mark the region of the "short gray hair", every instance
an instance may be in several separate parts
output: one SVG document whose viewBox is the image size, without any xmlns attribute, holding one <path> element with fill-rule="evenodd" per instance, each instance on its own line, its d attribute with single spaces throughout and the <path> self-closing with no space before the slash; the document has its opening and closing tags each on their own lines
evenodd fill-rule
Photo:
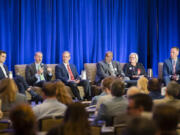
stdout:
<svg viewBox="0 0 180 135">
<path fill-rule="evenodd" d="M 129 57 L 129 59 L 131 55 L 135 55 L 136 61 L 137 63 L 138 61 L 139 57 L 138 59 L 138 54 L 133 52 L 134 53 L 130 53 Z"/>
</svg>

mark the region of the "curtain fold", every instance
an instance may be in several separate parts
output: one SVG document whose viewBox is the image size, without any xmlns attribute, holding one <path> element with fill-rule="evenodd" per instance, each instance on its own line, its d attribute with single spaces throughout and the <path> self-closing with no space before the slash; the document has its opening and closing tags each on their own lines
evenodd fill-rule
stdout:
<svg viewBox="0 0 180 135">
<path fill-rule="evenodd" d="M 14 64 L 28 64 L 34 61 L 34 53 L 41 50 L 44 56 L 42 61 L 45 63 L 62 63 L 62 52 L 66 50 L 71 53 L 71 63 L 75 64 L 79 72 L 83 69 L 85 63 L 95 63 L 103 59 L 106 51 L 113 51 L 115 60 L 122 62 L 128 62 L 130 53 L 134 52 L 138 53 L 140 62 L 144 64 L 145 68 L 153 68 L 154 75 L 157 75 L 157 66 L 158 62 L 162 62 L 169 57 L 170 49 L 172 46 L 176 46 L 180 47 L 180 1 L 178 0 L 0 0 L 0 49 L 7 51 L 7 59 L 6 63 L 9 67 L 9 70 L 13 70 Z"/>
</svg>

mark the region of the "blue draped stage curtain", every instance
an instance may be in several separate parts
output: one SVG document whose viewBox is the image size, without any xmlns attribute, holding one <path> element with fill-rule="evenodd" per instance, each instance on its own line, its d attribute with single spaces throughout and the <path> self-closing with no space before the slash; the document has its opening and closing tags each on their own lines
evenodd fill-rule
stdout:
<svg viewBox="0 0 180 135">
<path fill-rule="evenodd" d="M 128 57 L 131 52 L 137 52 L 139 55 L 139 61 L 143 63 L 146 69 L 152 67 L 155 75 L 157 74 L 157 64 L 165 59 L 169 57 L 169 51 L 172 46 L 179 46 L 180 34 L 180 30 L 179 26 L 180 22 L 180 0 L 0 0 L 0 49 L 7 51 L 7 59 L 6 63 L 11 71 L 15 64 L 27 64 L 34 61 L 34 53 L 37 51 L 42 51 L 44 56 L 43 63 L 62 63 L 62 52 L 68 50 L 71 54 L 71 62 L 77 66 L 78 71 L 82 70 L 84 63 L 92 62 L 96 63 L 100 60 L 104 59 L 105 52 L 109 50 L 113 51 L 115 60 L 122 62 L 128 62 Z"/>
</svg>

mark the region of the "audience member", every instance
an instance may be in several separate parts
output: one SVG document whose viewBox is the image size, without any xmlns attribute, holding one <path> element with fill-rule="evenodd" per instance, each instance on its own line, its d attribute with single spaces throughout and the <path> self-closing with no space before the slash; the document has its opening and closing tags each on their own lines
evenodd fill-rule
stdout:
<svg viewBox="0 0 180 135">
<path fill-rule="evenodd" d="M 64 83 L 60 82 L 62 81 L 57 81 L 56 83 L 55 81 L 56 89 L 56 97 L 58 101 L 64 104 L 68 105 L 73 103 L 72 97 L 70 95 L 67 91 L 65 86 Z"/>
<path fill-rule="evenodd" d="M 149 94 L 149 92 L 147 88 L 148 83 L 148 79 L 147 78 L 142 76 L 142 77 L 139 78 L 137 82 L 137 86 L 140 90 L 141 93 Z"/>
<path fill-rule="evenodd" d="M 80 103 L 73 103 L 75 104 L 70 104 L 65 113 L 64 120 L 62 124 L 58 127 L 51 130 L 46 134 L 48 135 L 91 135 L 91 131 L 89 122 L 88 121 L 88 115 L 86 111 L 85 110 L 84 106 Z"/>
<path fill-rule="evenodd" d="M 10 112 L 10 119 L 12 123 L 13 130 L 14 130 L 13 134 L 16 135 L 36 135 L 37 133 L 37 125 L 36 125 L 37 123 L 36 118 L 32 110 L 31 106 L 30 106 L 26 104 L 22 104 L 15 106 Z"/>
<path fill-rule="evenodd" d="M 133 118 L 127 125 L 127 126 L 123 132 L 123 134 L 121 135 L 158 135 L 157 127 L 155 126 L 154 121 L 153 121 L 149 119 L 140 117 L 135 117 L 137 118 Z"/>
<path fill-rule="evenodd" d="M 0 82 L 0 98 L 2 102 L 2 111 L 8 111 L 14 106 L 21 103 L 25 103 L 27 102 L 26 97 L 22 94 L 18 93 L 18 89 L 16 83 L 15 84 L 14 80 L 7 78 L 3 79 Z"/>
<path fill-rule="evenodd" d="M 77 71 L 75 65 L 69 63 L 69 61 L 71 57 L 69 52 L 68 51 L 64 51 L 66 52 L 63 52 L 62 59 L 63 59 L 63 63 L 56 66 L 55 69 L 56 79 L 60 79 L 63 82 L 70 87 L 71 87 L 71 89 L 75 97 L 77 97 L 80 101 L 81 99 L 78 88 L 77 89 L 78 84 L 79 86 L 83 86 L 84 88 L 85 97 L 83 98 L 89 99 L 91 95 L 91 89 L 90 84 L 88 80 L 82 80 L 79 76 Z"/>
<path fill-rule="evenodd" d="M 180 77 L 179 79 L 180 71 L 180 59 L 178 58 L 179 52 L 179 48 L 177 47 L 172 47 L 171 50 L 170 54 L 170 58 L 165 60 L 163 64 L 163 79 L 165 83 L 165 85 L 169 85 L 168 84 L 171 80 L 178 81 L 176 82 L 180 83 Z"/>
<path fill-rule="evenodd" d="M 121 77 L 125 79 L 126 80 L 129 78 L 124 78 L 125 77 L 125 74 L 124 74 L 119 62 L 115 61 L 113 61 L 113 53 L 110 51 L 108 51 L 107 53 L 106 51 L 105 58 L 104 60 L 97 63 L 97 69 L 96 76 L 95 80 L 97 84 L 100 84 L 103 79 L 109 76 L 120 77 Z"/>
<path fill-rule="evenodd" d="M 176 108 L 172 106 L 164 104 L 163 104 L 156 106 L 153 112 L 153 118 L 157 126 L 160 133 L 160 135 L 177 135 L 176 129 L 178 124 L 178 119 L 179 117 L 178 112 Z"/>
<path fill-rule="evenodd" d="M 45 99 L 43 103 L 35 106 L 34 108 L 33 106 L 33 110 L 38 120 L 45 117 L 50 116 L 57 116 L 61 115 L 63 116 L 66 109 L 66 105 L 63 104 L 57 100 L 56 95 L 56 85 L 52 82 L 48 82 L 44 84 L 42 89 L 43 93 L 43 98 Z"/>
<path fill-rule="evenodd" d="M 27 81 L 29 85 L 33 86 L 37 86 L 42 87 L 44 82 L 49 81 L 51 80 L 52 76 L 52 69 L 47 67 L 47 65 L 42 63 L 43 56 L 42 52 L 36 52 L 34 58 L 35 62 L 26 66 L 25 73 L 26 77 L 26 81 Z"/>
<path fill-rule="evenodd" d="M 98 112 L 97 116 L 95 120 L 95 123 L 100 120 L 104 120 L 106 123 L 106 125 L 112 125 L 113 123 L 113 117 L 114 117 L 126 112 L 127 104 L 127 99 L 124 97 L 123 97 L 125 85 L 124 84 L 120 79 L 115 79 L 117 80 L 114 80 L 111 86 L 111 91 L 113 97 L 115 97 L 110 100 L 102 104 L 101 105 Z"/>
<path fill-rule="evenodd" d="M 145 75 L 146 75 L 145 69 L 142 63 L 138 63 L 138 57 L 137 53 L 131 53 L 129 56 L 129 63 L 125 64 L 123 70 L 126 76 L 130 78 L 132 80 L 137 80 L 140 76 Z"/>
<path fill-rule="evenodd" d="M 105 78 L 102 82 L 103 89 L 102 87 L 103 90 L 106 94 L 104 96 L 100 96 L 98 100 L 97 99 L 96 112 L 99 110 L 101 104 L 107 101 L 112 99 L 113 98 L 111 92 L 111 85 L 112 83 L 115 79 L 115 77 L 109 77 Z"/>
<path fill-rule="evenodd" d="M 131 86 L 127 91 L 126 95 L 127 97 L 128 98 L 136 94 L 140 93 L 140 91 L 137 87 L 133 86 Z"/>
<path fill-rule="evenodd" d="M 174 81 L 170 82 L 169 82 L 166 89 L 165 97 L 162 99 L 160 99 L 154 100 L 155 105 L 161 104 L 165 103 L 173 106 L 179 110 L 180 112 L 180 101 L 178 98 L 177 100 L 177 95 L 179 95 L 180 89 L 179 89 L 180 87 L 178 83 Z"/>
<path fill-rule="evenodd" d="M 161 99 L 165 97 L 161 95 L 161 83 L 157 78 L 153 78 L 149 80 L 148 83 L 148 90 L 150 91 L 149 95 L 153 100 L 156 99 Z"/>
<path fill-rule="evenodd" d="M 128 109 L 127 111 L 129 115 L 136 116 L 140 116 L 148 118 L 151 118 L 152 114 L 152 110 L 153 104 L 152 98 L 148 95 L 147 94 L 139 93 L 140 94 L 136 94 L 128 98 Z"/>
</svg>

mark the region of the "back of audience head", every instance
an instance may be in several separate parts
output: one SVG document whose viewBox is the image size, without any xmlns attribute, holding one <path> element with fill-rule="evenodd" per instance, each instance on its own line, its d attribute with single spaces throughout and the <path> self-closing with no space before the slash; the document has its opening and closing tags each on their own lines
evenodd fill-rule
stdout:
<svg viewBox="0 0 180 135">
<path fill-rule="evenodd" d="M 26 104 L 20 104 L 16 106 L 10 111 L 10 120 L 12 121 L 12 125 L 14 130 L 14 134 L 17 135 L 35 135 L 36 133 L 36 118 L 32 110 L 31 106 L 30 106 Z"/>
<path fill-rule="evenodd" d="M 161 133 L 161 135 L 166 134 L 170 134 L 170 131 L 175 132 L 177 127 L 178 121 L 178 112 L 176 108 L 172 106 L 166 104 L 162 104 L 157 106 L 156 106 L 153 111 L 153 118 L 158 128 Z"/>
<path fill-rule="evenodd" d="M 115 77 L 108 77 L 102 80 L 102 88 L 104 92 L 109 93 L 111 90 L 111 85 L 112 83 L 115 79 Z"/>
<path fill-rule="evenodd" d="M 113 81 L 111 87 L 111 94 L 116 97 L 121 97 L 124 93 L 125 89 L 124 91 L 125 87 L 124 82 L 121 81 L 121 79 L 117 79 Z"/>
<path fill-rule="evenodd" d="M 73 103 L 72 99 L 68 92 L 67 93 L 66 88 L 64 84 L 65 83 L 60 82 L 62 81 L 57 81 L 57 83 L 56 81 L 54 85 L 56 85 L 56 96 L 57 100 L 64 104 L 68 105 L 72 103 Z"/>
<path fill-rule="evenodd" d="M 137 94 L 136 94 L 130 97 L 129 96 L 128 110 L 128 114 L 133 115 L 139 115 L 143 112 L 150 112 L 152 111 L 153 103 L 152 99 L 149 95 L 141 93 Z"/>
<path fill-rule="evenodd" d="M 137 117 L 135 118 L 134 118 L 131 120 L 129 122 L 123 133 L 123 135 L 157 135 L 157 129 L 153 121 L 149 119 L 141 117 Z"/>
<path fill-rule="evenodd" d="M 169 96 L 171 96 L 175 98 L 180 94 L 180 89 L 179 91 L 180 87 L 179 84 L 177 82 L 173 81 L 172 81 L 168 83 L 166 90 L 166 94 Z"/>
<path fill-rule="evenodd" d="M 142 91 L 140 92 L 148 94 L 149 92 L 147 87 L 148 83 L 148 79 L 145 77 L 140 77 L 137 82 L 137 87 Z"/>
<path fill-rule="evenodd" d="M 156 78 L 153 78 L 149 80 L 148 83 L 148 90 L 151 91 L 159 91 L 160 93 L 161 89 L 161 84 L 160 80 Z"/>
<path fill-rule="evenodd" d="M 85 109 L 85 106 L 83 104 L 79 103 L 72 103 L 74 104 L 70 104 L 67 109 L 65 113 L 63 125 L 63 135 L 90 135 L 90 125 L 88 119 L 88 114 Z"/>
<path fill-rule="evenodd" d="M 137 87 L 133 86 L 129 88 L 126 94 L 128 98 L 131 96 L 135 95 L 136 94 L 140 93 L 140 91 Z"/>
<path fill-rule="evenodd" d="M 0 95 L 2 102 L 10 102 L 8 103 L 15 101 L 16 97 L 16 94 L 18 91 L 16 83 L 15 84 L 14 80 L 7 78 L 3 79 L 0 81 Z"/>
<path fill-rule="evenodd" d="M 47 97 L 56 97 L 56 85 L 52 82 L 46 82 L 43 86 L 42 90 L 46 98 Z"/>
</svg>

